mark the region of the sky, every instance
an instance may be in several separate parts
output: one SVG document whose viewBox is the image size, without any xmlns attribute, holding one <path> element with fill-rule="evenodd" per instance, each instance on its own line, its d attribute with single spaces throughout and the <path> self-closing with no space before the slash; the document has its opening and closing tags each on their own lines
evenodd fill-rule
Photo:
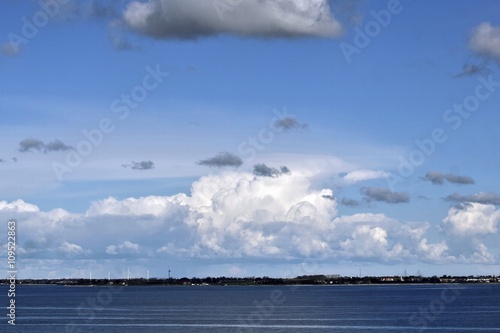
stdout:
<svg viewBox="0 0 500 333">
<path fill-rule="evenodd" d="M 54 0 L 24 1 L 5 0 L 0 5 L 0 176 L 1 270 L 7 271 L 7 221 L 16 221 L 18 278 L 35 278 L 116 277 L 164 277 L 171 271 L 172 277 L 237 276 L 288 277 L 313 274 L 386 275 L 500 274 L 500 156 L 498 152 L 500 113 L 500 2 L 492 0 L 471 1 L 391 0 L 139 0 L 105 1 Z"/>
</svg>

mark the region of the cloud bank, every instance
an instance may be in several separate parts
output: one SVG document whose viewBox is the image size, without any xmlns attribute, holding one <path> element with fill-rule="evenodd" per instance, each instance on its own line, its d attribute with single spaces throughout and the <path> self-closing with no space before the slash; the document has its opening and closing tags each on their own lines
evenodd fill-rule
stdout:
<svg viewBox="0 0 500 333">
<path fill-rule="evenodd" d="M 181 193 L 171 196 L 152 196 L 119 200 L 111 197 L 95 202 L 82 214 L 75 214 L 62 209 L 43 211 L 36 206 L 20 200 L 10 202 L 0 201 L 0 219 L 7 220 L 14 218 L 18 221 L 19 237 L 19 253 L 23 255 L 23 263 L 32 260 L 34 266 L 45 260 L 65 260 L 68 265 L 65 270 L 54 274 L 73 276 L 81 273 L 86 261 L 102 262 L 121 259 L 160 260 L 166 258 L 195 258 L 206 260 L 230 259 L 244 262 L 249 259 L 264 262 L 313 258 L 320 261 L 344 261 L 369 259 L 381 263 L 414 262 L 427 262 L 431 263 L 456 262 L 462 253 L 460 246 L 453 248 L 443 239 L 435 243 L 430 242 L 427 234 L 430 224 L 423 222 L 401 222 L 381 214 L 364 213 L 337 217 L 337 200 L 331 189 L 315 188 L 311 177 L 295 172 L 283 177 L 255 177 L 252 173 L 238 172 L 226 172 L 222 174 L 206 176 L 193 183 L 190 195 Z M 452 211 L 442 225 L 447 231 L 465 234 L 472 228 L 478 235 L 497 233 L 498 211 L 478 206 L 483 217 L 478 222 L 459 215 L 463 210 Z M 463 260 L 475 261 L 474 257 L 465 256 Z M 395 198 L 386 200 L 397 202 L 405 201 Z M 3 255 L 7 249 L 4 245 L 0 250 Z M 482 221 L 488 222 L 483 226 L 476 225 Z M 375 190 L 379 195 L 386 192 Z M 374 194 L 373 189 L 365 192 Z"/>
<path fill-rule="evenodd" d="M 270 38 L 333 37 L 339 36 L 342 31 L 341 24 L 333 17 L 327 0 L 261 0 L 227 1 L 218 0 L 212 1 L 186 0 L 150 0 L 145 2 L 134 1 L 130 2 L 122 14 L 122 20 L 127 27 L 136 33 L 157 39 L 191 39 L 225 34 L 244 37 Z"/>
</svg>

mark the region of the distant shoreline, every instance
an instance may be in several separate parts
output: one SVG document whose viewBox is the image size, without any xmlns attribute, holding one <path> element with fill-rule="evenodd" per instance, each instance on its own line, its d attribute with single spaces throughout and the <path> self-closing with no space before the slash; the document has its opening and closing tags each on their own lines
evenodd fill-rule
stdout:
<svg viewBox="0 0 500 333">
<path fill-rule="evenodd" d="M 430 277 L 414 276 L 376 276 L 354 277 L 334 275 L 308 275 L 291 278 L 251 277 L 239 278 L 234 277 L 176 278 L 163 278 L 103 279 L 66 278 L 62 279 L 20 279 L 16 280 L 16 285 L 57 285 L 82 287 L 103 286 L 221 286 L 255 286 L 266 285 L 289 286 L 314 285 L 409 285 L 436 284 L 496 284 L 500 283 L 500 276 L 451 276 L 445 275 L 440 277 L 434 276 Z M 0 285 L 9 285 L 11 280 L 5 279 L 0 279 Z"/>
</svg>

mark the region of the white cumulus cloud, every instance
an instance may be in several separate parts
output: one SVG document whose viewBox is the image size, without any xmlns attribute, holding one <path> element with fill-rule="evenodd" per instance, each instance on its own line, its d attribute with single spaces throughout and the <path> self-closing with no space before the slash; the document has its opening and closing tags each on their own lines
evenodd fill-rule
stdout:
<svg viewBox="0 0 500 333">
<path fill-rule="evenodd" d="M 500 61 L 500 26 L 494 26 L 489 22 L 484 22 L 477 26 L 474 30 L 469 42 L 470 47 L 476 52 L 481 55 L 495 59 Z"/>
<path fill-rule="evenodd" d="M 443 221 L 445 225 L 451 233 L 459 236 L 468 237 L 476 235 L 492 234 L 496 234 L 498 231 L 497 227 L 500 220 L 500 210 L 496 210 L 494 205 L 488 205 L 476 203 L 472 203 L 468 204 L 465 204 L 459 207 L 453 207 L 449 210 L 448 215 Z"/>
<path fill-rule="evenodd" d="M 145 2 L 133 1 L 129 4 L 123 13 L 122 20 L 129 28 L 138 33 L 157 39 L 189 39 L 224 34 L 240 36 L 272 38 L 315 37 L 336 37 L 342 32 L 341 24 L 333 17 L 327 0 L 257 0 L 229 1 L 217 0 L 211 1 L 189 0 L 150 0 Z"/>
</svg>

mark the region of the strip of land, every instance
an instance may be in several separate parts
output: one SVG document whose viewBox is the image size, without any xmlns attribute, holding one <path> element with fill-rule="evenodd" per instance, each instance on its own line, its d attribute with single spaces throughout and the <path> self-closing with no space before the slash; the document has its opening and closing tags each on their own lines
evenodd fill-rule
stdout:
<svg viewBox="0 0 500 333">
<path fill-rule="evenodd" d="M 176 278 L 138 278 L 102 279 L 76 278 L 54 279 L 22 279 L 16 280 L 16 284 L 35 285 L 54 285 L 77 286 L 119 285 L 136 286 L 159 285 L 184 286 L 210 286 L 243 285 L 348 285 L 371 284 L 428 284 L 451 283 L 500 283 L 500 276 L 451 276 L 445 275 L 440 277 L 434 276 L 430 277 L 416 276 L 374 276 L 354 277 L 335 275 L 305 275 L 292 278 L 252 277 L 248 277 L 240 278 L 234 277 Z M 0 284 L 7 285 L 10 283 L 8 279 L 2 279 Z"/>
</svg>

